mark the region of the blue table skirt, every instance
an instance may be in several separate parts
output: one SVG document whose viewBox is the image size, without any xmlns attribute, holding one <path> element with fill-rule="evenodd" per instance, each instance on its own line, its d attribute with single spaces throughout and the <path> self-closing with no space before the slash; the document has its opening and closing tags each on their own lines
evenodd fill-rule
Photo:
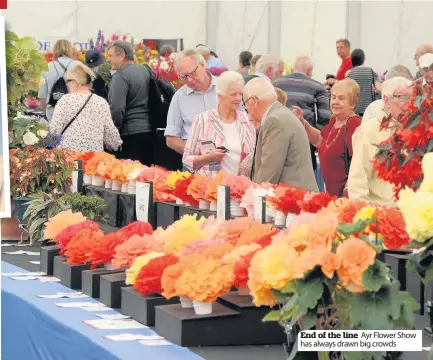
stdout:
<svg viewBox="0 0 433 360">
<path fill-rule="evenodd" d="M 6 276 L 2 276 L 2 297 L 1 301 L 2 309 L 2 353 L 1 359 L 6 360 L 112 360 L 116 359 L 129 360 L 147 359 L 164 360 L 197 360 L 202 358 L 189 350 L 176 345 L 162 346 L 145 346 L 136 341 L 124 341 L 114 342 L 103 338 L 104 335 L 127 333 L 135 333 L 155 336 L 155 332 L 149 329 L 121 330 L 97 330 L 83 323 L 84 320 L 100 319 L 95 314 L 79 308 L 61 308 L 54 304 L 60 302 L 96 302 L 93 298 L 71 299 L 45 299 L 35 296 L 40 295 L 54 294 L 58 292 L 75 292 L 57 283 L 43 283 L 37 280 L 19 281 L 13 280 Z M 27 271 L 2 261 L 1 272 L 6 273 Z M 113 314 L 118 312 L 111 310 L 99 313 Z"/>
</svg>

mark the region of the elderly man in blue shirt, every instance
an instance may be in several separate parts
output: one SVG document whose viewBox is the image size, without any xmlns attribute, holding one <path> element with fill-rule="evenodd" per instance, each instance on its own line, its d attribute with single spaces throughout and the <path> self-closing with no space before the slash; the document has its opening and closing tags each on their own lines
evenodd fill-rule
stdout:
<svg viewBox="0 0 433 360">
<path fill-rule="evenodd" d="M 177 91 L 173 97 L 169 108 L 165 133 L 167 146 L 179 153 L 183 154 L 186 141 L 188 138 L 193 119 L 196 115 L 216 107 L 217 106 L 216 79 L 206 71 L 206 63 L 204 59 L 197 50 L 191 49 L 179 53 L 175 61 L 175 67 L 179 76 L 180 80 L 184 81 L 185 85 Z"/>
</svg>

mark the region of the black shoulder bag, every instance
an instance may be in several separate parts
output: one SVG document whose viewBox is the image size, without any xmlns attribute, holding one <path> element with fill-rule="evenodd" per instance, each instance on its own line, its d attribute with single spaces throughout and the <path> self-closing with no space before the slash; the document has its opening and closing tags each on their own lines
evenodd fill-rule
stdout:
<svg viewBox="0 0 433 360">
<path fill-rule="evenodd" d="M 62 129 L 61 135 L 63 135 L 66 131 L 77 118 L 80 114 L 82 111 L 86 106 L 93 95 L 93 93 L 91 93 L 89 97 L 87 99 L 84 104 L 76 114 L 69 122 L 63 130 Z"/>
</svg>

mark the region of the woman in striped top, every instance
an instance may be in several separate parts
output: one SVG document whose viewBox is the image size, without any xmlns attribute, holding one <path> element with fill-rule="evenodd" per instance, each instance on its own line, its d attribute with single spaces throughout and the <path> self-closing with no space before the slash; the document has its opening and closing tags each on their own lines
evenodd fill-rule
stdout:
<svg viewBox="0 0 433 360">
<path fill-rule="evenodd" d="M 256 131 L 245 112 L 239 110 L 242 98 L 244 80 L 239 73 L 232 71 L 226 71 L 217 80 L 216 90 L 218 97 L 218 104 L 216 108 L 203 112 L 194 118 L 189 136 L 184 149 L 183 163 L 187 169 L 201 175 L 214 176 L 220 170 L 228 173 L 250 177 L 252 162 L 247 160 L 251 158 L 249 154 L 254 152 L 256 139 Z"/>
<path fill-rule="evenodd" d="M 362 117 L 366 109 L 372 102 L 376 100 L 375 95 L 375 90 L 380 93 L 381 89 L 381 84 L 379 80 L 377 75 L 371 67 L 364 66 L 365 59 L 365 55 L 363 49 L 356 49 L 352 52 L 351 57 L 353 68 L 348 74 L 348 78 L 355 80 L 358 84 L 360 88 L 360 95 L 358 104 L 355 112 Z"/>
</svg>

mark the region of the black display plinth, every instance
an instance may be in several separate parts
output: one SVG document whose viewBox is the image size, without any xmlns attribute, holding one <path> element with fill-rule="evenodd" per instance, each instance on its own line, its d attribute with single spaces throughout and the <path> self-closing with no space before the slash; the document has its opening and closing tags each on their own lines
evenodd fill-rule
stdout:
<svg viewBox="0 0 433 360">
<path fill-rule="evenodd" d="M 119 201 L 118 196 L 119 193 L 110 189 L 106 189 L 103 187 L 99 187 L 91 185 L 84 185 L 84 191 L 85 195 L 90 196 L 96 196 L 100 197 L 106 201 L 107 207 L 106 213 L 105 215 L 106 221 L 110 226 L 117 227 L 118 225 L 118 218 L 117 220 L 118 212 L 118 205 Z"/>
<path fill-rule="evenodd" d="M 236 345 L 240 344 L 238 340 L 243 336 L 242 331 L 251 331 L 251 329 L 245 329 L 242 325 L 241 314 L 219 303 L 213 303 L 213 313 L 208 315 L 196 315 L 193 308 L 185 309 L 179 304 L 160 306 L 155 307 L 155 330 L 159 335 L 176 344 L 182 346 L 207 346 L 230 345 Z"/>
<path fill-rule="evenodd" d="M 85 294 L 94 298 L 99 298 L 100 294 L 100 277 L 104 275 L 123 272 L 124 274 L 124 270 L 109 270 L 101 268 L 100 269 L 88 270 L 82 271 L 82 292 Z"/>
<path fill-rule="evenodd" d="M 61 279 L 62 273 L 62 265 L 66 260 L 66 258 L 62 256 L 56 256 L 54 257 L 53 266 L 53 276 L 56 278 Z"/>
<path fill-rule="evenodd" d="M 82 286 L 82 271 L 90 269 L 91 265 L 92 264 L 69 265 L 65 262 L 62 263 L 61 280 L 61 284 L 69 288 L 76 290 L 80 290 Z"/>
<path fill-rule="evenodd" d="M 121 288 L 126 286 L 126 273 L 124 272 L 104 275 L 100 276 L 100 302 L 112 308 L 121 308 Z"/>
<path fill-rule="evenodd" d="M 52 246 L 42 246 L 40 249 L 40 263 L 41 271 L 47 274 L 48 275 L 53 275 L 54 265 L 54 258 L 59 255 L 61 249 L 57 249 L 55 245 Z"/>
<path fill-rule="evenodd" d="M 179 218 L 180 218 L 185 215 L 192 215 L 197 214 L 197 218 L 200 218 L 201 214 L 201 210 L 197 207 L 192 207 L 181 205 L 179 205 Z"/>
<path fill-rule="evenodd" d="M 172 203 L 159 202 L 155 202 L 156 212 L 156 227 L 161 227 L 165 229 L 179 219 L 179 205 Z"/>
<path fill-rule="evenodd" d="M 241 344 L 267 345 L 274 344 L 282 344 L 288 340 L 282 328 L 277 322 L 263 322 L 262 320 L 271 309 L 268 307 L 257 307 L 253 304 L 251 296 L 240 296 L 236 290 L 220 297 L 217 301 L 230 308 L 241 313 L 242 328 L 251 329 L 250 331 L 241 332 L 240 337 Z M 245 337 L 241 338 L 243 334 Z"/>
<path fill-rule="evenodd" d="M 118 227 L 122 228 L 123 227 L 135 221 L 136 221 L 136 214 L 135 195 L 123 193 L 119 193 L 118 199 L 119 199 L 118 215 L 117 220 L 118 218 Z"/>
<path fill-rule="evenodd" d="M 179 298 L 173 298 L 168 300 L 160 295 L 158 294 L 152 294 L 144 296 L 137 291 L 132 287 L 125 287 L 121 289 L 121 312 L 125 315 L 130 316 L 135 320 L 147 326 L 155 326 L 155 307 L 157 306 L 174 304 L 179 303 Z"/>
<path fill-rule="evenodd" d="M 200 210 L 200 215 L 206 218 L 213 216 L 216 217 L 217 215 L 216 211 L 204 210 Z"/>
</svg>

